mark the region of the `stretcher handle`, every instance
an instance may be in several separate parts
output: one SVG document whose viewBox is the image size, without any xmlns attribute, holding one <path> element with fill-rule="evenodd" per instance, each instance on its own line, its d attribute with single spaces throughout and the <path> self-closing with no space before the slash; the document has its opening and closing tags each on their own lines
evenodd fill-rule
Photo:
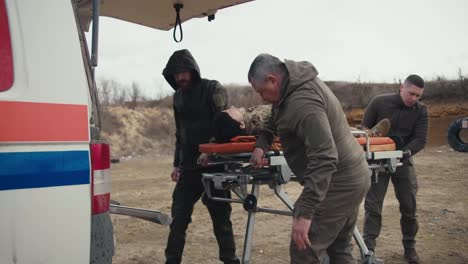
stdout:
<svg viewBox="0 0 468 264">
<path fill-rule="evenodd" d="M 372 158 L 372 156 L 370 152 L 370 142 L 368 134 L 364 131 L 352 131 L 350 132 L 354 135 L 363 135 L 365 137 L 366 141 L 366 150 L 365 148 L 366 155 L 366 159 L 368 160 Z"/>
</svg>

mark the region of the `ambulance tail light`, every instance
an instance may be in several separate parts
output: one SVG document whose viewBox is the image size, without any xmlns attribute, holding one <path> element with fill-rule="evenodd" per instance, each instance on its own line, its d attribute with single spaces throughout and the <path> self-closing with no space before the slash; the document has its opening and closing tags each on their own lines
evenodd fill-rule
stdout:
<svg viewBox="0 0 468 264">
<path fill-rule="evenodd" d="M 110 194 L 111 188 L 110 165 L 110 149 L 108 144 L 100 143 L 91 143 L 91 156 L 92 178 L 91 184 L 92 200 L 92 214 L 99 214 L 107 212 L 110 210 Z"/>
</svg>

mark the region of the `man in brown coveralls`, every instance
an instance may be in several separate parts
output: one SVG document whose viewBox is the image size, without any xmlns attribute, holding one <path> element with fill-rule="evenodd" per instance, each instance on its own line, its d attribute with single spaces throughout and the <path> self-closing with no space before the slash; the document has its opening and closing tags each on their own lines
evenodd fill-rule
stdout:
<svg viewBox="0 0 468 264">
<path fill-rule="evenodd" d="M 359 205 L 363 199 L 370 185 L 370 172 L 362 150 L 351 133 L 340 103 L 328 87 L 317 77 L 318 73 L 314 66 L 308 62 L 299 62 L 288 60 L 284 62 L 269 54 L 261 54 L 253 61 L 248 74 L 248 80 L 263 99 L 273 104 L 270 122 L 276 129 L 281 140 L 288 165 L 299 179 L 304 188 L 294 207 L 291 242 L 290 247 L 291 263 L 320 263 L 328 252 L 331 263 L 355 263 L 351 251 L 351 240 L 357 217 Z M 255 166 L 261 166 L 264 151 L 271 143 L 273 135 L 267 131 L 259 135 L 252 159 Z"/>
<path fill-rule="evenodd" d="M 386 173 L 379 174 L 378 182 L 372 184 L 369 192 L 366 197 L 365 202 L 364 239 L 367 247 L 373 251 L 376 245 L 376 240 L 380 233 L 382 217 L 382 207 L 390 178 L 394 187 L 396 197 L 399 201 L 401 216 L 400 223 L 403 237 L 402 241 L 404 248 L 404 256 L 409 263 L 419 263 L 419 257 L 415 249 L 415 239 L 418 229 L 418 225 L 416 213 L 416 195 L 418 187 L 414 164 L 411 156 L 423 149 L 426 143 L 429 118 L 426 106 L 418 101 L 423 92 L 424 82 L 422 78 L 417 75 L 409 75 L 397 93 L 379 95 L 372 99 L 366 110 L 362 124 L 367 127 L 372 126 L 384 118 L 391 119 L 392 126 L 388 134 L 396 143 L 397 149 L 411 152 L 410 157 L 403 160 L 403 166 L 398 168 L 395 173 L 390 174 Z"/>
</svg>

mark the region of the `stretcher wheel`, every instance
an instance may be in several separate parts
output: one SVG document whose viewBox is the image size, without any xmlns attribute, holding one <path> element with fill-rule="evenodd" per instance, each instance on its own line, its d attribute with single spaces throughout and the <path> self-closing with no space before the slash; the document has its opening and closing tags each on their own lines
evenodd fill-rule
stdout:
<svg viewBox="0 0 468 264">
<path fill-rule="evenodd" d="M 250 194 L 246 196 L 243 203 L 243 208 L 247 211 L 251 212 L 255 210 L 257 206 L 257 199 L 254 195 Z"/>
<path fill-rule="evenodd" d="M 462 129 L 468 129 L 468 117 L 463 118 L 459 119 L 451 123 L 448 130 L 447 139 L 450 146 L 455 150 L 461 152 L 468 152 L 468 142 L 464 142 L 460 137 L 460 133 Z"/>
</svg>

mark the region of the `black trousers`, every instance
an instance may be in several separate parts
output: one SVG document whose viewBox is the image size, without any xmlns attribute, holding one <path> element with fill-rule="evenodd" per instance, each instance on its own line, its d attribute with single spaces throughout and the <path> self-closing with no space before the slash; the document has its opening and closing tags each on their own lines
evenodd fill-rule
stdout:
<svg viewBox="0 0 468 264">
<path fill-rule="evenodd" d="M 393 184 L 396 197 L 399 203 L 401 216 L 400 221 L 402 235 L 403 235 L 402 241 L 404 248 L 413 248 L 415 245 L 415 239 L 418 229 L 418 225 L 416 211 L 416 196 L 418 189 L 416 174 L 414 166 L 404 166 L 397 168 L 396 172 L 391 174 L 385 173 L 379 173 L 378 183 L 372 183 L 370 190 L 366 196 L 365 203 L 364 234 L 364 240 L 368 248 L 375 249 L 376 245 L 376 240 L 380 233 L 382 220 L 382 208 L 384 199 L 386 194 L 389 181 L 391 180 Z"/>
<path fill-rule="evenodd" d="M 201 174 L 203 172 L 214 172 L 213 169 L 204 169 L 203 171 L 199 170 L 193 171 L 182 171 L 173 193 L 172 212 L 173 221 L 170 226 L 170 231 L 165 252 L 166 258 L 166 264 L 177 264 L 181 262 L 185 243 L 186 233 L 188 226 L 191 221 L 191 217 L 195 203 L 202 197 L 203 202 L 207 208 L 211 217 L 215 236 L 219 247 L 219 258 L 223 263 L 236 264 L 241 263 L 236 256 L 235 242 L 233 236 L 232 224 L 230 220 L 231 210 L 231 204 L 224 202 L 216 202 L 209 199 L 204 192 Z M 218 197 L 230 198 L 230 191 L 215 190 L 212 185 L 212 194 Z M 199 250 L 206 250 L 204 247 Z"/>
</svg>

